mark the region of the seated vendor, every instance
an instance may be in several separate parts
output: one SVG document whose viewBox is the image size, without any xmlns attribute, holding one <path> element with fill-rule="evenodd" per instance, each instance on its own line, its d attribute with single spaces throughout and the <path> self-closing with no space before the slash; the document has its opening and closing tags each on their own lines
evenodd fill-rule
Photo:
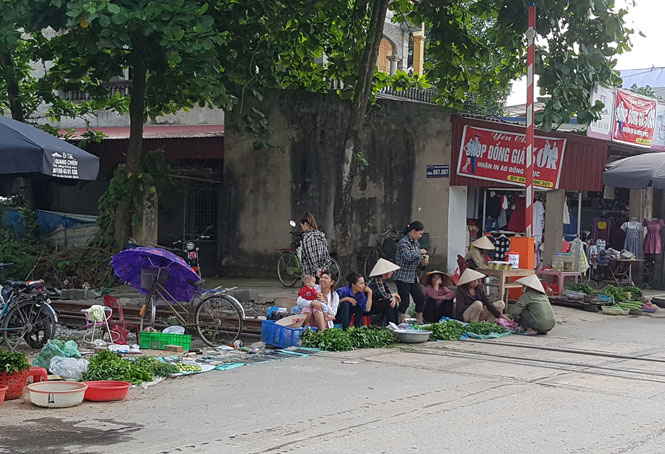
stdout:
<svg viewBox="0 0 665 454">
<path fill-rule="evenodd" d="M 505 307 L 505 303 L 502 300 L 491 302 L 485 290 L 482 281 L 486 276 L 480 272 L 467 268 L 459 279 L 456 293 L 455 310 L 455 319 L 465 322 L 472 322 L 483 321 L 494 322 L 499 318 L 508 319 L 502 312 Z"/>
<path fill-rule="evenodd" d="M 373 320 L 380 326 L 385 326 L 391 322 L 395 324 L 399 324 L 399 312 L 398 307 L 401 300 L 399 294 L 393 294 L 390 289 L 387 282 L 399 267 L 395 264 L 387 260 L 380 258 L 370 273 L 370 279 L 367 286 L 372 290 L 373 294 L 372 306 L 369 313 Z"/>
<path fill-rule="evenodd" d="M 540 281 L 536 275 L 530 275 L 517 280 L 516 282 L 523 285 L 524 292 L 510 312 L 521 327 L 527 330 L 527 334 L 545 334 L 553 328 L 556 324 L 555 315 L 552 307 L 544 289 Z"/>
<path fill-rule="evenodd" d="M 472 242 L 468 251 L 464 258 L 467 261 L 469 268 L 473 269 L 486 268 L 489 260 L 488 253 L 496 248 L 494 246 L 487 236 L 483 236 L 473 242 Z"/>
<path fill-rule="evenodd" d="M 436 270 L 427 273 L 423 280 L 423 284 L 425 288 L 426 299 L 423 314 L 423 319 L 429 323 L 436 323 L 443 317 L 453 317 L 454 303 L 455 293 L 446 286 L 452 284 L 452 279 L 445 273 Z"/>
</svg>

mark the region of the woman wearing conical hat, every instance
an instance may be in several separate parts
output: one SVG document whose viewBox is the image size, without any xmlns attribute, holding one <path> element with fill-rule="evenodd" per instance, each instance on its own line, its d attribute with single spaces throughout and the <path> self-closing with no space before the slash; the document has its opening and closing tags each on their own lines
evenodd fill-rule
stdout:
<svg viewBox="0 0 665 454">
<path fill-rule="evenodd" d="M 493 302 L 490 301 L 485 291 L 482 282 L 486 275 L 474 270 L 467 268 L 460 277 L 456 293 L 455 312 L 455 318 L 464 322 L 470 322 L 485 321 L 494 322 L 498 318 L 507 318 L 502 312 L 505 307 L 505 303 L 501 300 Z"/>
<path fill-rule="evenodd" d="M 368 285 L 373 293 L 373 304 L 370 312 L 370 316 L 378 316 L 379 320 L 378 325 L 385 326 L 390 322 L 397 324 L 399 323 L 399 312 L 398 307 L 401 300 L 399 295 L 392 293 L 386 281 L 391 278 L 394 272 L 401 267 L 387 260 L 380 258 L 370 273 L 370 279 Z"/>
<path fill-rule="evenodd" d="M 516 321 L 531 335 L 540 334 L 545 334 L 553 328 L 556 324 L 555 315 L 552 307 L 544 289 L 541 283 L 536 275 L 530 275 L 515 281 L 523 285 L 524 292 L 515 305 L 511 310 L 511 315 L 515 316 Z"/>
<path fill-rule="evenodd" d="M 425 287 L 426 300 L 423 315 L 424 322 L 433 323 L 440 321 L 443 316 L 452 318 L 453 314 L 455 293 L 446 286 L 453 284 L 449 274 L 436 270 L 427 273 L 423 280 L 423 284 Z"/>
<path fill-rule="evenodd" d="M 469 251 L 464 257 L 471 269 L 487 268 L 487 261 L 490 258 L 486 258 L 488 252 L 495 249 L 495 248 L 487 236 L 483 236 L 473 242 L 472 241 Z"/>
</svg>

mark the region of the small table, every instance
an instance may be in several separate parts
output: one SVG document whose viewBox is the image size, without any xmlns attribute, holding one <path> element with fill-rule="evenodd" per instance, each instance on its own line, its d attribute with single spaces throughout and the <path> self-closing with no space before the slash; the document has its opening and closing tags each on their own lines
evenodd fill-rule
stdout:
<svg viewBox="0 0 665 454">
<path fill-rule="evenodd" d="M 622 289 L 622 283 L 625 285 L 634 285 L 632 277 L 632 265 L 635 263 L 639 263 L 645 261 L 638 259 L 620 259 L 616 260 L 611 260 L 608 264 L 608 269 L 612 278 L 618 287 Z"/>
<path fill-rule="evenodd" d="M 485 268 L 476 270 L 490 277 L 494 277 L 498 279 L 498 283 L 486 283 L 485 285 L 489 287 L 499 287 L 499 294 L 504 298 L 504 302 L 508 305 L 508 290 L 512 288 L 520 288 L 523 286 L 518 283 L 507 281 L 511 278 L 519 278 L 535 274 L 535 271 L 531 269 L 513 269 L 507 270 L 483 269 Z"/>
<path fill-rule="evenodd" d="M 536 274 L 539 276 L 554 276 L 556 280 L 556 284 L 558 288 L 557 296 L 565 293 L 564 282 L 567 277 L 575 277 L 575 283 L 582 282 L 583 278 L 583 274 L 581 272 L 569 271 L 545 270 L 536 270 Z"/>
</svg>

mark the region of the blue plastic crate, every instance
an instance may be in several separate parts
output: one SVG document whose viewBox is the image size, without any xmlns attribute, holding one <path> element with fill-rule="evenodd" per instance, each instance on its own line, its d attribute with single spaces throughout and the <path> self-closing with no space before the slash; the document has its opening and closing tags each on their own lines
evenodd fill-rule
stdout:
<svg viewBox="0 0 665 454">
<path fill-rule="evenodd" d="M 275 320 L 262 320 L 261 337 L 261 341 L 267 344 L 283 348 L 300 345 L 300 336 L 304 330 L 309 329 L 316 331 L 316 327 L 298 328 L 291 328 L 277 325 Z"/>
</svg>

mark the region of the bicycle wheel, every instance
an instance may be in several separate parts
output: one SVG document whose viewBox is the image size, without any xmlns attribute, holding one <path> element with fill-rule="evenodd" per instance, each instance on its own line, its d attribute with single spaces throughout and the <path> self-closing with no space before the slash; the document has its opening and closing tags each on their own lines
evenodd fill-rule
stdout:
<svg viewBox="0 0 665 454">
<path fill-rule="evenodd" d="M 42 303 L 31 301 L 22 301 L 13 306 L 6 315 L 2 328 L 4 332 L 5 341 L 10 350 L 14 352 L 23 339 L 32 349 L 40 349 L 46 344 L 49 339 L 53 338 L 56 328 L 56 322 L 52 311 Z"/>
<path fill-rule="evenodd" d="M 280 255 L 278 262 L 277 269 L 278 278 L 284 287 L 293 287 L 300 277 L 300 266 L 296 256 L 289 252 L 285 252 Z"/>
<path fill-rule="evenodd" d="M 369 275 L 371 271 L 374 267 L 378 261 L 380 257 L 379 252 L 377 248 L 372 248 L 368 254 L 364 264 L 364 268 L 365 278 L 369 280 Z"/>
<path fill-rule="evenodd" d="M 342 270 L 340 265 L 338 261 L 331 257 L 331 260 L 328 271 L 330 271 L 330 272 L 335 279 L 336 283 L 335 287 L 339 287 L 341 283 L 343 286 L 342 280 L 344 279 L 342 275 Z"/>
<path fill-rule="evenodd" d="M 228 295 L 222 295 L 212 294 L 203 298 L 196 307 L 194 315 L 194 320 L 199 337 L 208 345 L 212 347 L 216 347 L 229 344 L 238 339 L 242 331 L 243 325 L 243 312 L 242 307 L 236 299 Z"/>
</svg>

